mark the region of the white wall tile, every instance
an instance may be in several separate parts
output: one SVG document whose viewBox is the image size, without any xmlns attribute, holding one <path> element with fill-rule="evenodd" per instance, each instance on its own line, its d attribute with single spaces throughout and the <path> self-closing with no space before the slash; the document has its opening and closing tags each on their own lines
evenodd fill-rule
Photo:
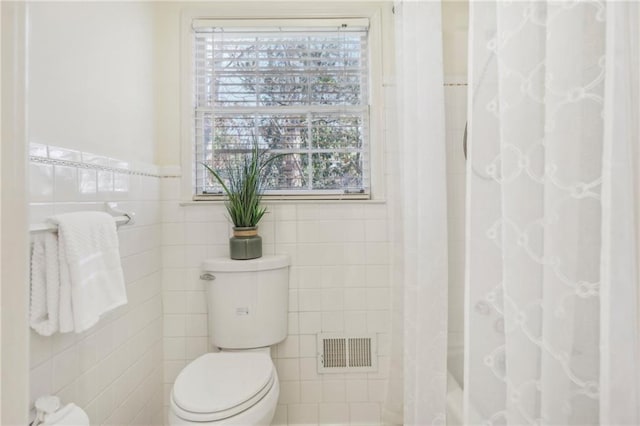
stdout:
<svg viewBox="0 0 640 426">
<path fill-rule="evenodd" d="M 323 393 L 323 402 L 342 402 L 346 401 L 346 382 L 343 380 L 333 380 L 325 377 L 322 383 Z M 331 377 L 330 375 L 327 377 Z"/>
<path fill-rule="evenodd" d="M 63 201 L 73 201 L 78 199 L 78 188 L 77 169 L 73 167 L 63 166 L 54 166 L 54 199 L 56 202 Z"/>
<path fill-rule="evenodd" d="M 391 260 L 389 254 L 389 244 L 386 242 L 369 242 L 366 247 L 366 264 L 371 265 L 390 264 Z"/>
<path fill-rule="evenodd" d="M 173 292 L 164 292 L 163 297 L 163 305 L 165 314 L 187 314 L 187 292 L 171 291 Z"/>
<path fill-rule="evenodd" d="M 300 402 L 300 381 L 284 381 L 280 380 L 280 389 L 279 404 L 294 404 Z"/>
<path fill-rule="evenodd" d="M 206 293 L 201 291 L 197 292 L 193 291 L 191 292 L 187 292 L 187 297 L 186 312 L 190 314 L 207 314 L 207 302 Z"/>
<path fill-rule="evenodd" d="M 357 402 L 368 401 L 368 385 L 367 380 L 346 380 L 346 400 L 350 402 Z"/>
<path fill-rule="evenodd" d="M 367 311 L 345 311 L 344 314 L 345 332 L 356 333 L 362 333 L 367 332 Z"/>
<path fill-rule="evenodd" d="M 365 285 L 365 270 L 366 270 L 364 265 L 346 265 L 343 267 L 344 281 L 344 287 L 360 287 Z"/>
<path fill-rule="evenodd" d="M 321 379 L 320 375 L 317 372 L 317 360 L 314 356 L 313 358 L 299 358 L 300 368 L 300 380 L 317 380 Z"/>
<path fill-rule="evenodd" d="M 379 404 L 373 403 L 349 403 L 350 419 L 351 424 L 365 425 L 380 424 L 381 420 L 380 415 L 380 408 Z"/>
<path fill-rule="evenodd" d="M 167 383 L 173 383 L 180 372 L 187 363 L 183 360 L 165 360 L 164 365 L 164 381 Z"/>
<path fill-rule="evenodd" d="M 275 411 L 274 417 L 271 424 L 274 425 L 287 425 L 288 423 L 287 410 L 287 405 L 279 404 L 278 404 L 276 408 L 276 413 Z"/>
<path fill-rule="evenodd" d="M 390 267 L 387 265 L 367 265 L 365 271 L 365 283 L 367 287 L 381 287 L 390 288 Z"/>
<path fill-rule="evenodd" d="M 322 318 L 320 312 L 299 312 L 299 329 L 300 333 L 307 334 L 317 333 L 321 331 L 322 325 Z"/>
<path fill-rule="evenodd" d="M 312 311 L 322 311 L 322 294 L 321 290 L 307 289 L 299 289 L 298 292 L 298 307 L 301 312 Z"/>
<path fill-rule="evenodd" d="M 185 353 L 185 349 L 186 345 L 185 341 L 185 337 L 165 337 L 163 341 L 164 343 L 163 350 L 164 360 L 182 360 L 186 358 Z"/>
<path fill-rule="evenodd" d="M 97 193 L 98 199 L 103 200 L 107 200 L 114 196 L 114 173 L 111 171 L 106 171 L 98 170 L 97 175 Z"/>
<path fill-rule="evenodd" d="M 321 288 L 321 274 L 322 268 L 318 266 L 307 266 L 303 267 L 297 267 L 298 283 L 297 287 L 302 288 Z"/>
<path fill-rule="evenodd" d="M 282 342 L 277 346 L 277 352 L 279 358 L 298 358 L 300 353 L 299 350 L 299 336 L 295 335 L 290 335 Z"/>
<path fill-rule="evenodd" d="M 185 354 L 187 360 L 192 360 L 208 352 L 209 350 L 209 341 L 208 337 L 187 337 L 186 340 Z"/>
<path fill-rule="evenodd" d="M 77 345 L 70 348 L 58 354 L 52 358 L 52 387 L 55 392 L 60 389 L 77 378 L 80 372 L 79 365 L 79 353 Z"/>
<path fill-rule="evenodd" d="M 50 360 L 40 364 L 38 367 L 30 369 L 30 404 L 33 404 L 38 397 L 53 394 L 52 373 L 52 363 Z"/>
<path fill-rule="evenodd" d="M 146 355 L 144 366 L 140 359 L 162 335 L 160 284 L 160 236 L 152 220 L 159 220 L 159 201 L 155 198 L 142 203 L 129 198 L 133 179 L 127 174 L 121 174 L 116 181 L 110 171 L 101 171 L 100 178 L 95 170 L 69 166 L 53 166 L 49 183 L 41 182 L 43 186 L 50 185 L 53 189 L 52 198 L 48 204 L 35 203 L 36 197 L 32 197 L 31 221 L 42 221 L 53 214 L 77 211 L 104 210 L 104 204 L 97 198 L 98 184 L 102 190 L 101 201 L 120 201 L 120 207 L 138 212 L 139 224 L 119 230 L 122 261 L 126 281 L 129 303 L 106 314 L 96 326 L 81 334 L 70 333 L 44 337 L 33 334 L 31 339 L 32 377 L 32 394 L 55 393 L 66 402 L 75 402 L 90 413 L 96 425 L 114 414 L 114 387 L 119 383 L 119 396 L 135 395 L 133 391 L 144 379 L 140 372 L 149 376 L 152 369 L 157 369 L 157 380 L 161 380 L 162 346 L 156 349 L 157 354 L 152 358 Z M 150 395 L 137 396 L 134 415 L 140 418 L 146 418 L 140 412 L 143 406 L 152 406 Z M 156 403 L 156 411 L 160 411 L 160 405 Z M 137 374 L 125 374 L 128 370 Z M 126 197 L 130 201 L 122 202 Z"/>
<path fill-rule="evenodd" d="M 385 332 L 390 332 L 391 315 L 389 311 L 367 311 L 367 331 L 381 333 Z"/>
<path fill-rule="evenodd" d="M 388 224 L 386 220 L 366 220 L 365 223 L 365 229 L 366 241 L 371 242 L 377 242 L 388 241 Z"/>
<path fill-rule="evenodd" d="M 314 357 L 316 354 L 316 345 L 317 339 L 316 335 L 299 335 L 299 357 Z"/>
<path fill-rule="evenodd" d="M 160 203 L 161 215 L 161 219 L 163 223 L 178 222 L 184 222 L 185 214 L 185 209 L 178 204 L 174 201 L 168 201 L 162 200 Z"/>
<path fill-rule="evenodd" d="M 344 308 L 344 290 L 340 288 L 326 288 L 322 290 L 322 302 L 321 306 L 323 311 L 342 311 Z"/>
<path fill-rule="evenodd" d="M 180 223 L 164 223 L 162 226 L 162 243 L 164 246 L 171 245 L 183 245 L 185 242 L 185 228 L 184 224 Z"/>
<path fill-rule="evenodd" d="M 372 205 L 368 205 L 366 209 L 364 209 L 364 218 L 368 220 L 382 220 L 387 219 L 388 215 L 388 209 L 386 204 L 374 204 Z"/>
<path fill-rule="evenodd" d="M 322 332 L 341 332 L 345 330 L 344 323 L 344 315 L 342 311 L 334 311 L 330 312 L 322 312 Z"/>
<path fill-rule="evenodd" d="M 278 372 L 278 376 L 280 380 L 285 381 L 295 381 L 300 380 L 300 375 L 299 358 L 280 358 L 276 360 L 276 365 Z"/>
<path fill-rule="evenodd" d="M 48 360 L 52 357 L 52 339 L 45 336 L 41 336 L 34 331 L 30 329 L 30 364 L 31 368 L 35 367 L 44 362 Z"/>
<path fill-rule="evenodd" d="M 295 313 L 291 312 L 288 315 L 288 334 L 291 335 L 299 334 L 300 332 L 300 326 L 299 313 Z"/>
<path fill-rule="evenodd" d="M 319 422 L 322 424 L 347 424 L 349 421 L 349 409 L 348 404 L 344 403 L 320 403 L 319 406 Z"/>
<path fill-rule="evenodd" d="M 369 401 L 376 402 L 384 402 L 386 395 L 386 380 L 369 380 L 368 385 Z"/>
<path fill-rule="evenodd" d="M 346 288 L 344 291 L 344 306 L 345 310 L 362 310 L 366 309 L 367 305 L 367 288 Z"/>
<path fill-rule="evenodd" d="M 300 402 L 305 403 L 316 403 L 322 400 L 322 381 L 300 381 Z"/>
<path fill-rule="evenodd" d="M 293 221 L 278 221 L 275 225 L 275 232 L 274 239 L 276 243 L 296 243 L 298 239 L 297 234 L 297 223 Z"/>
<path fill-rule="evenodd" d="M 30 186 L 30 191 L 29 195 L 31 202 L 52 202 L 54 197 L 54 181 L 53 177 L 54 169 L 52 165 L 33 163 L 31 163 L 29 172 L 30 176 L 29 182 Z"/>
<path fill-rule="evenodd" d="M 53 394 L 54 395 L 59 397 L 61 401 L 81 401 L 79 396 L 78 391 L 77 381 L 75 381 L 70 383 L 64 387 Z"/>
<path fill-rule="evenodd" d="M 318 406 L 315 402 L 310 404 L 288 404 L 288 425 L 307 425 L 318 424 Z"/>
<path fill-rule="evenodd" d="M 207 317 L 206 313 L 204 314 L 191 314 L 186 316 L 186 335 L 193 337 L 208 337 L 208 330 Z"/>
<path fill-rule="evenodd" d="M 388 309 L 389 305 L 390 295 L 389 288 L 385 287 L 379 287 L 374 288 L 366 288 L 366 308 L 369 310 L 381 310 Z"/>
</svg>

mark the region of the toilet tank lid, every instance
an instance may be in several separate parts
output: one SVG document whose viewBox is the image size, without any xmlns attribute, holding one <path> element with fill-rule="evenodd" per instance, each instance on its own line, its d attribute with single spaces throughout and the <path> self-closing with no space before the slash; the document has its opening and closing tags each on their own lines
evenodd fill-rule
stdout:
<svg viewBox="0 0 640 426">
<path fill-rule="evenodd" d="M 277 269 L 288 266 L 290 262 L 290 258 L 289 255 L 283 254 L 278 254 L 276 255 L 268 255 L 256 259 L 244 260 L 236 260 L 226 257 L 222 257 L 206 259 L 202 262 L 202 270 L 210 272 L 246 272 L 268 270 Z"/>
</svg>

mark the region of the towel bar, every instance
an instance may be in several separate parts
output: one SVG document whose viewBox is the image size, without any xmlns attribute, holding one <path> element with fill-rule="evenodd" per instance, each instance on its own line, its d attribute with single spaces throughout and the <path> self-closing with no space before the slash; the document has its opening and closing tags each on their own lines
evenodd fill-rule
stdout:
<svg viewBox="0 0 640 426">
<path fill-rule="evenodd" d="M 135 223 L 135 213 L 131 212 L 125 212 L 117 209 L 117 203 L 110 202 L 106 204 L 107 212 L 115 216 L 116 226 L 127 225 L 131 225 Z M 58 228 L 56 224 L 50 223 L 41 223 L 39 224 L 35 224 L 30 226 L 30 234 L 48 232 L 57 232 Z"/>
</svg>

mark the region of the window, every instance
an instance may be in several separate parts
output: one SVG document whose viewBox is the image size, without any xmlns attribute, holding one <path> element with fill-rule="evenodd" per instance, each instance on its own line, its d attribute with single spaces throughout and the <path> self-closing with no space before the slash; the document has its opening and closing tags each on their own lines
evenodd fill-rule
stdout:
<svg viewBox="0 0 640 426">
<path fill-rule="evenodd" d="M 369 94 L 368 21 L 364 19 L 337 19 L 310 20 L 288 19 L 279 21 L 261 20 L 193 20 L 193 150 L 195 199 L 221 193 L 221 189 L 202 166 L 202 162 L 219 165 L 242 160 L 254 144 L 275 154 L 285 154 L 272 164 L 265 194 L 288 195 L 337 195 L 352 194 L 369 195 Z"/>
</svg>

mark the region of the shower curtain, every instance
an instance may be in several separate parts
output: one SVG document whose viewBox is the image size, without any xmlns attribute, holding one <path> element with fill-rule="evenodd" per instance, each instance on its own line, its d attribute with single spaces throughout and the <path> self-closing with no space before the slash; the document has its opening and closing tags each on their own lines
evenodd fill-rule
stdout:
<svg viewBox="0 0 640 426">
<path fill-rule="evenodd" d="M 389 161 L 392 183 L 389 192 L 389 200 L 393 207 L 394 241 L 393 253 L 394 275 L 394 318 L 392 326 L 393 338 L 389 386 L 385 414 L 385 423 L 409 425 L 444 425 L 446 397 L 447 301 L 447 215 L 444 104 L 441 13 L 439 1 L 395 1 L 394 12 L 396 59 L 395 87 L 389 85 L 390 94 L 396 91 L 396 109 L 390 104 L 389 113 L 397 112 L 396 121 L 397 129 L 389 129 L 391 137 L 387 154 L 396 161 Z"/>
<path fill-rule="evenodd" d="M 639 380 L 637 226 L 638 209 L 637 182 L 638 110 L 638 41 L 640 37 L 638 5 L 633 2 L 570 1 L 488 2 L 470 3 L 469 76 L 469 155 L 467 167 L 467 231 L 465 378 L 465 425 L 640 425 Z"/>
</svg>

